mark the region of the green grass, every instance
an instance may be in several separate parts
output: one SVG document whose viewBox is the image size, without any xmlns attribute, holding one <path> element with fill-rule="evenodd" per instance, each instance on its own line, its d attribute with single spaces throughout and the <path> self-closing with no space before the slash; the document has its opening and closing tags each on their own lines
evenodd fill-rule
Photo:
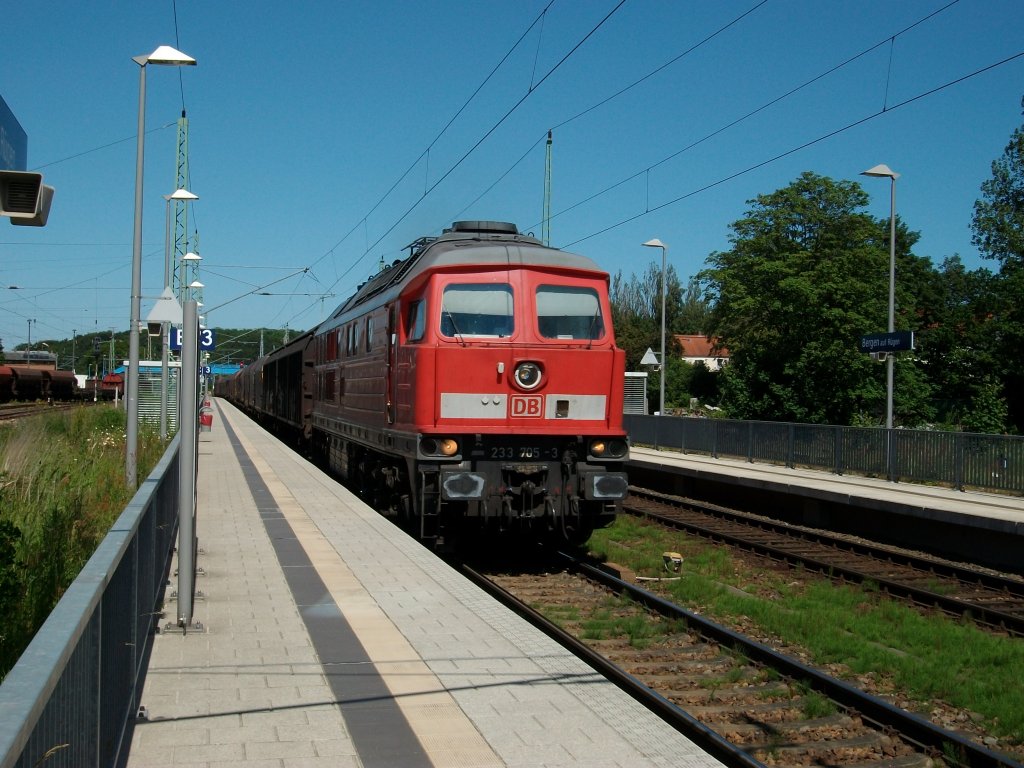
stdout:
<svg viewBox="0 0 1024 768">
<path fill-rule="evenodd" d="M 928 712 L 930 701 L 939 700 L 983 715 L 991 732 L 1018 745 L 1024 743 L 1024 687 L 1016 684 L 1024 672 L 1024 643 L 1017 639 L 997 637 L 958 620 L 924 613 L 883 597 L 875 586 L 836 585 L 815 579 L 803 580 L 799 571 L 764 580 L 765 573 L 746 573 L 722 548 L 622 515 L 612 527 L 595 532 L 588 546 L 596 556 L 630 567 L 640 576 L 667 576 L 661 553 L 674 550 L 684 556 L 681 579 L 656 583 L 675 601 L 721 623 L 752 622 L 761 632 L 807 650 L 816 665 L 841 665 L 851 678 L 867 676 L 917 702 L 918 710 Z"/>
<path fill-rule="evenodd" d="M 0 617 L 0 675 L 6 673 L 133 496 L 134 489 L 127 489 L 124 477 L 125 413 L 111 406 L 102 405 L 65 411 L 49 412 L 0 427 Z M 142 428 L 139 437 L 139 477 L 145 477 L 161 456 L 165 447 L 154 433 Z"/>
</svg>

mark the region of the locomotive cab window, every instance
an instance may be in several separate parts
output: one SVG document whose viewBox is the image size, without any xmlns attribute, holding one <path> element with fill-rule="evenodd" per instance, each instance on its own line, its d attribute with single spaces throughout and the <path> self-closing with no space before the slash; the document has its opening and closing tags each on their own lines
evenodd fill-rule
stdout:
<svg viewBox="0 0 1024 768">
<path fill-rule="evenodd" d="M 536 297 L 536 304 L 539 333 L 545 338 L 568 340 L 596 340 L 604 336 L 604 323 L 597 291 L 591 288 L 547 285 L 538 287 Z"/>
<path fill-rule="evenodd" d="M 514 330 L 513 299 L 511 287 L 507 285 L 483 284 L 453 284 L 444 288 L 441 311 L 440 330 L 443 335 L 449 337 L 480 337 L 503 338 L 511 336 Z"/>
<path fill-rule="evenodd" d="M 425 333 L 426 317 L 426 306 L 424 300 L 417 300 L 410 304 L 407 311 L 407 339 L 411 342 L 416 342 L 421 341 Z"/>
</svg>

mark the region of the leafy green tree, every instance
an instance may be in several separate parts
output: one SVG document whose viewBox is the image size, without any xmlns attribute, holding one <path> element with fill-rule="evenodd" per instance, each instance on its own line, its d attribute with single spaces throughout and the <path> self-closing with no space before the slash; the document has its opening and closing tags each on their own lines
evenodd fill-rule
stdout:
<svg viewBox="0 0 1024 768">
<path fill-rule="evenodd" d="M 975 203 L 972 223 L 973 241 L 984 257 L 998 261 L 1000 268 L 995 286 L 991 330 L 996 343 L 995 356 L 995 370 L 1008 406 L 1007 421 L 1016 432 L 1024 429 L 1024 126 L 1020 126 L 1013 133 L 1001 157 L 992 163 L 992 177 L 981 184 L 982 197 Z"/>
<path fill-rule="evenodd" d="M 611 281 L 610 298 L 617 343 L 627 352 L 627 369 L 638 371 L 641 359 L 648 348 L 660 352 L 661 314 L 661 266 L 652 262 L 641 276 L 633 274 L 627 282 L 620 271 Z M 671 264 L 666 267 L 666 300 L 665 304 L 666 330 L 666 356 L 670 353 L 671 335 L 678 325 L 683 292 L 677 272 Z"/>
<path fill-rule="evenodd" d="M 703 334 L 709 326 L 711 309 L 710 304 L 704 296 L 699 279 L 695 276 L 689 282 L 683 296 L 673 328 L 673 333 L 686 334 Z"/>
<path fill-rule="evenodd" d="M 1001 389 L 995 373 L 1000 368 L 994 319 L 995 299 L 998 293 L 998 279 L 987 269 L 967 270 L 958 255 L 944 260 L 939 268 L 915 276 L 914 283 L 918 288 L 915 300 L 921 328 L 917 331 L 915 355 L 934 387 L 936 416 L 940 422 L 959 428 L 968 428 L 967 420 L 976 425 L 984 421 L 990 431 L 1002 432 L 1006 425 L 995 421 L 1000 413 L 1005 419 L 1006 405 L 1004 401 L 987 419 L 979 420 L 978 416 L 966 417 L 977 412 L 979 397 L 991 404 L 1000 393 L 991 389 L 993 385 Z"/>
<path fill-rule="evenodd" d="M 731 225 L 733 249 L 709 256 L 710 267 L 701 274 L 707 297 L 713 301 L 711 332 L 720 338 L 731 354 L 721 382 L 722 400 L 729 417 L 845 424 L 869 414 L 879 420 L 885 408 L 885 370 L 859 351 L 859 336 L 886 328 L 888 308 L 889 220 L 876 220 L 862 211 L 869 199 L 858 183 L 831 179 L 806 172 L 787 187 L 753 199 L 746 216 Z M 910 358 L 900 358 L 897 376 L 907 385 L 897 388 L 896 416 L 917 419 L 927 410 L 928 386 Z M 900 269 L 914 261 L 908 252 L 919 236 L 897 222 L 897 263 Z M 897 281 L 899 312 L 897 329 L 914 322 L 910 287 Z"/>
<path fill-rule="evenodd" d="M 660 354 L 661 334 L 661 265 L 652 261 L 641 276 L 633 274 L 627 282 L 620 271 L 611 281 L 610 297 L 617 342 L 627 353 L 627 369 L 640 370 L 640 361 L 648 348 Z M 684 290 L 674 266 L 669 264 L 666 269 L 665 327 L 666 331 L 666 410 L 680 409 L 688 406 L 691 395 L 692 366 L 682 360 L 674 335 L 701 333 L 709 320 L 710 310 L 698 280 L 693 278 Z M 657 410 L 660 392 L 660 372 L 654 370 L 647 381 L 649 403 Z M 715 395 L 717 388 L 712 380 L 702 379 L 700 386 L 701 393 Z"/>
<path fill-rule="evenodd" d="M 1003 156 L 992 163 L 992 177 L 981 184 L 982 198 L 975 203 L 972 224 L 973 242 L 987 258 L 997 259 L 1004 268 L 1008 266 L 1019 268 L 1024 265 L 1024 125 L 1014 131 L 1004 151 Z"/>
<path fill-rule="evenodd" d="M 976 388 L 976 392 L 968 409 L 962 414 L 961 421 L 964 431 L 997 434 L 1005 431 L 1008 415 L 1008 408 L 1006 400 L 1002 395 L 1002 386 L 993 376 L 984 376 Z"/>
</svg>

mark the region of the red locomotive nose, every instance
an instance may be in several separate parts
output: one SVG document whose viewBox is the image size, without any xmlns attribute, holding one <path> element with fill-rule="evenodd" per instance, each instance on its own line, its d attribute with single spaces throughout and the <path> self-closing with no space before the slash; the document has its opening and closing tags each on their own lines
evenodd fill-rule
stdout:
<svg viewBox="0 0 1024 768">
<path fill-rule="evenodd" d="M 408 258 L 396 261 L 368 280 L 321 325 L 245 368 L 226 385 L 248 409 L 282 433 L 312 447 L 330 467 L 387 515 L 407 521 L 419 537 L 443 545 L 450 536 L 476 531 L 502 535 L 512 531 L 579 542 L 614 519 L 617 501 L 625 495 L 628 442 L 622 424 L 625 353 L 615 345 L 608 294 L 609 276 L 587 257 L 550 248 L 506 222 L 458 222 L 440 236 L 414 241 Z"/>
</svg>

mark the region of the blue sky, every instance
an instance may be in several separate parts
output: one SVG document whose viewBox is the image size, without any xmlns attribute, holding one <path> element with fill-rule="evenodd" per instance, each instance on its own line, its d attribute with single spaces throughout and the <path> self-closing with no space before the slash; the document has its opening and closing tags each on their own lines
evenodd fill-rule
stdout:
<svg viewBox="0 0 1024 768">
<path fill-rule="evenodd" d="M 889 181 L 858 176 L 861 171 L 883 162 L 902 175 L 897 184 L 897 213 L 922 236 L 915 251 L 936 261 L 957 253 L 970 268 L 997 266 L 980 258 L 969 235 L 972 207 L 1012 131 L 1023 122 L 1024 56 L 944 88 L 954 81 L 1024 52 L 1024 5 L 1017 0 L 863 0 L 726 0 L 684 3 L 677 0 L 481 0 L 302 2 L 163 0 L 106 4 L 58 0 L 5 7 L 1 94 L 29 136 L 28 165 L 57 190 L 46 228 L 0 224 L 0 338 L 8 349 L 26 341 L 31 318 L 33 340 L 108 333 L 129 325 L 138 68 L 131 58 L 169 44 L 198 59 L 196 68 L 148 67 L 143 255 L 143 318 L 163 286 L 165 196 L 175 188 L 175 127 L 184 104 L 190 123 L 191 234 L 197 233 L 207 322 L 214 327 L 312 327 L 384 261 L 401 257 L 407 244 L 461 219 L 503 219 L 540 234 L 543 208 L 546 131 L 554 128 L 551 244 L 591 256 L 608 272 L 640 273 L 661 254 L 639 244 L 654 237 L 668 244 L 670 261 L 684 280 L 700 269 L 709 253 L 729 248 L 729 224 L 744 216 L 751 198 L 784 187 L 805 171 L 864 184 L 873 216 L 888 217 Z M 851 59 L 847 65 L 780 100 L 774 100 Z"/>
</svg>

